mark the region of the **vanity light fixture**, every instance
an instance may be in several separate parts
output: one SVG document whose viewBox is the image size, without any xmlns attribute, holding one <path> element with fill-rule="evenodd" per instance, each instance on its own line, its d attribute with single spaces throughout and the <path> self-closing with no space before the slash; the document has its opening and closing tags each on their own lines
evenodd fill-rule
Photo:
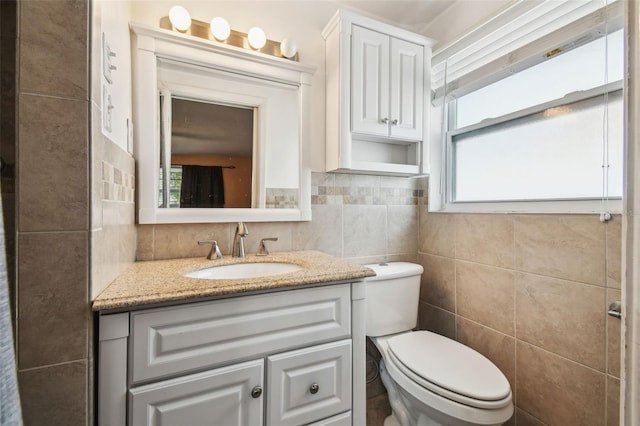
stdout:
<svg viewBox="0 0 640 426">
<path fill-rule="evenodd" d="M 171 23 L 178 31 L 182 32 L 186 32 L 190 28 L 192 21 L 190 14 L 187 9 L 181 6 L 172 6 L 169 12 L 169 19 Z"/>
<path fill-rule="evenodd" d="M 228 39 L 231 33 L 231 29 L 229 24 L 226 19 L 220 17 L 216 17 L 211 20 L 210 25 L 210 30 L 215 39 L 219 41 L 224 41 Z"/>
<path fill-rule="evenodd" d="M 292 58 L 296 55 L 297 51 L 297 45 L 291 40 L 287 38 L 286 38 L 281 41 L 280 45 L 280 49 L 283 56 L 287 58 Z"/>
<path fill-rule="evenodd" d="M 174 6 L 169 10 L 169 15 L 160 19 L 160 28 L 175 31 L 189 35 L 241 48 L 248 49 L 264 54 L 295 61 L 299 60 L 296 44 L 286 38 L 279 42 L 267 39 L 263 30 L 258 27 L 251 28 L 248 34 L 231 29 L 227 20 L 222 17 L 215 17 L 209 23 L 192 19 L 188 11 L 182 6 Z"/>
<path fill-rule="evenodd" d="M 251 47 L 257 50 L 261 49 L 266 43 L 266 34 L 261 28 L 257 27 L 252 27 L 248 33 L 248 40 Z"/>
</svg>

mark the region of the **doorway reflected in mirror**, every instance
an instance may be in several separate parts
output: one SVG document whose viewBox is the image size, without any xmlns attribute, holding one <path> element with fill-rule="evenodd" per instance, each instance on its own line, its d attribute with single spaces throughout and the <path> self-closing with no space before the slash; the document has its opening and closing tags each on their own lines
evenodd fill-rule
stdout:
<svg viewBox="0 0 640 426">
<path fill-rule="evenodd" d="M 162 125 L 162 138 L 170 134 L 170 139 L 161 145 L 170 152 L 161 151 L 159 174 L 159 207 L 174 208 L 252 208 L 252 179 L 254 140 L 254 109 L 241 106 L 220 104 L 183 98 L 171 97 L 171 109 L 161 108 L 170 119 L 162 122 L 171 124 L 169 129 Z M 161 106 L 164 101 L 161 96 Z"/>
</svg>

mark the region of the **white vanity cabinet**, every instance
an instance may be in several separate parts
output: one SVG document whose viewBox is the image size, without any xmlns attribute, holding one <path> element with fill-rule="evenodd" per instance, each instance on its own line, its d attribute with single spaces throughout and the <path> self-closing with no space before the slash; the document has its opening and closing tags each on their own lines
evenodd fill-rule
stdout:
<svg viewBox="0 0 640 426">
<path fill-rule="evenodd" d="M 416 34 L 345 11 L 339 11 L 322 32 L 326 42 L 326 120 L 327 124 L 326 137 L 327 171 L 357 172 L 396 175 L 413 175 L 427 172 L 426 145 L 430 83 L 431 40 Z"/>
<path fill-rule="evenodd" d="M 364 421 L 364 308 L 361 283 L 346 283 L 244 296 L 210 301 L 100 315 L 99 345 L 98 408 L 99 425 L 245 425 L 249 426 L 324 425 L 354 425 Z"/>
</svg>

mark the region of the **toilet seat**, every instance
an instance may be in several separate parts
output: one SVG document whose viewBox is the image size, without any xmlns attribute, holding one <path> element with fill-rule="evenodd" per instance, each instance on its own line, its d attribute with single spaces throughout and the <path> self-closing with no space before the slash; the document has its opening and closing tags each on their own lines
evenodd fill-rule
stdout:
<svg viewBox="0 0 640 426">
<path fill-rule="evenodd" d="M 417 331 L 394 336 L 387 340 L 389 361 L 393 362 L 394 366 L 419 386 L 449 399 L 471 407 L 486 409 L 498 409 L 511 404 L 511 390 L 508 382 L 500 370 L 489 360 L 472 349 L 448 338 L 426 331 Z"/>
</svg>

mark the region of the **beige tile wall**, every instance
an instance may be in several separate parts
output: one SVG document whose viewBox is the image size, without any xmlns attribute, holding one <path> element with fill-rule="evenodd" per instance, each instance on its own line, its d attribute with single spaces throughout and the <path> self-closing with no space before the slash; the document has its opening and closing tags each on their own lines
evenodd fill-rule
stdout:
<svg viewBox="0 0 640 426">
<path fill-rule="evenodd" d="M 249 234 L 246 240 L 246 246 L 249 253 L 255 253 L 261 238 L 278 237 L 278 241 L 268 244 L 269 251 L 317 250 L 363 263 L 398 259 L 416 261 L 418 238 L 418 205 L 426 184 L 422 178 L 392 178 L 359 175 L 312 173 L 312 210 L 313 220 L 309 222 L 255 223 L 248 224 Z M 219 224 L 149 225 L 137 225 L 137 260 L 153 260 L 182 257 L 206 256 L 209 249 L 204 246 L 198 246 L 196 241 L 204 239 L 217 239 L 223 254 L 229 255 L 236 223 Z"/>
<path fill-rule="evenodd" d="M 518 408 L 511 424 L 617 424 L 619 380 L 619 321 L 604 314 L 607 303 L 620 297 L 619 271 L 620 217 L 604 225 L 595 216 L 463 215 L 426 213 L 425 179 L 386 178 L 355 175 L 314 173 L 313 178 L 313 221 L 301 223 L 249 223 L 248 251 L 255 252 L 260 238 L 278 236 L 280 240 L 271 245 L 272 251 L 315 249 L 363 263 L 385 260 L 415 260 L 425 267 L 421 287 L 420 327 L 441 333 L 469 345 L 494 361 L 512 383 Z M 208 248 L 196 245 L 198 239 L 217 238 L 225 254 L 229 254 L 235 224 L 195 224 L 191 225 L 138 225 L 138 260 L 145 260 L 206 255 Z M 389 409 L 384 390 L 378 380 L 368 386 L 368 426 L 381 424 Z"/>
<path fill-rule="evenodd" d="M 120 273 L 135 260 L 136 242 L 135 217 L 135 161 L 132 155 L 111 140 L 102 133 L 102 119 L 101 60 L 91 60 L 92 74 L 91 97 L 91 175 L 92 179 L 91 196 L 91 264 L 90 275 L 92 300 Z M 94 58 L 100 58 L 101 53 L 102 13 L 103 1 L 95 0 L 92 3 L 91 51 Z M 119 18 L 127 21 L 126 15 Z"/>
<path fill-rule="evenodd" d="M 249 223 L 248 251 L 254 252 L 261 237 L 279 236 L 279 241 L 270 245 L 272 251 L 315 249 L 363 263 L 385 260 L 417 261 L 426 268 L 422 278 L 419 326 L 459 340 L 487 356 L 505 373 L 514 391 L 517 410 L 510 424 L 527 425 L 609 425 L 618 424 L 620 325 L 617 319 L 606 317 L 607 302 L 620 299 L 620 216 L 605 225 L 595 216 L 558 215 L 474 215 L 426 213 L 425 179 L 388 178 L 358 175 L 313 173 L 313 221 L 300 223 Z M 137 258 L 143 260 L 206 255 L 208 248 L 196 245 L 198 239 L 217 238 L 225 254 L 229 254 L 235 224 L 195 224 L 191 225 L 138 225 Z M 389 410 L 385 393 L 378 380 L 368 386 L 367 414 L 369 426 L 381 425 Z"/>
<path fill-rule="evenodd" d="M 621 219 L 618 215 L 605 225 L 594 215 L 524 215 L 450 214 L 429 213 L 421 206 L 420 219 L 420 245 L 418 260 L 426 268 L 422 280 L 420 308 L 420 327 L 451 337 L 474 348 L 492 360 L 506 375 L 514 391 L 517 410 L 512 425 L 618 425 L 620 374 L 620 321 L 606 315 L 608 302 L 620 299 L 620 261 Z"/>
</svg>

